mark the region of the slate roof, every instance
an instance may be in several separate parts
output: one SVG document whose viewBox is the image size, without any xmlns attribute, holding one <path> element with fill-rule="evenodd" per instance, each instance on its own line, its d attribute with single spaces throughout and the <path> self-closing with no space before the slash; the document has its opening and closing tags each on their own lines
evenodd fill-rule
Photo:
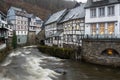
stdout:
<svg viewBox="0 0 120 80">
<path fill-rule="evenodd" d="M 0 14 L 5 17 L 7 16 L 1 11 L 0 10 Z"/>
<path fill-rule="evenodd" d="M 42 18 L 41 20 L 39 17 L 36 17 L 36 23 L 41 24 L 43 24 Z"/>
<path fill-rule="evenodd" d="M 35 16 L 32 14 L 27 14 L 26 16 L 29 18 L 33 18 Z"/>
<path fill-rule="evenodd" d="M 74 8 L 69 10 L 69 11 L 65 16 L 60 22 L 60 23 L 65 22 L 71 20 L 82 18 L 86 17 L 85 16 L 85 8 L 84 10 L 85 4 L 81 3 L 80 6 Z"/>
<path fill-rule="evenodd" d="M 16 11 L 15 14 L 19 16 L 22 16 L 27 17 L 28 13 L 21 11 Z"/>
<path fill-rule="evenodd" d="M 20 8 L 12 7 L 11 7 L 15 12 L 16 15 L 21 16 L 28 17 L 28 13 L 24 10 Z"/>
<path fill-rule="evenodd" d="M 93 0 L 87 0 L 87 2 L 85 8 L 89 8 L 102 6 L 114 4 L 120 3 L 120 0 L 100 0 L 102 1 L 93 2 Z"/>
<path fill-rule="evenodd" d="M 11 8 L 17 11 L 22 11 L 22 9 L 20 8 L 14 7 L 12 6 Z"/>
<path fill-rule="evenodd" d="M 45 25 L 55 22 L 60 20 L 60 19 L 64 14 L 67 10 L 68 9 L 63 9 L 65 10 L 62 10 L 51 15 L 47 21 L 46 20 Z"/>
</svg>

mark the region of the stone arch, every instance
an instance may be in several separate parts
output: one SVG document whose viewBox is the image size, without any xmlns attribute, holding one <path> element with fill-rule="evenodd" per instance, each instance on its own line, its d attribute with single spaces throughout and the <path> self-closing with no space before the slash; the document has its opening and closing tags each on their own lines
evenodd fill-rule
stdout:
<svg viewBox="0 0 120 80">
<path fill-rule="evenodd" d="M 120 56 L 119 52 L 116 50 L 112 48 L 106 48 L 108 49 L 104 49 L 101 53 L 101 55 L 110 56 Z"/>
</svg>

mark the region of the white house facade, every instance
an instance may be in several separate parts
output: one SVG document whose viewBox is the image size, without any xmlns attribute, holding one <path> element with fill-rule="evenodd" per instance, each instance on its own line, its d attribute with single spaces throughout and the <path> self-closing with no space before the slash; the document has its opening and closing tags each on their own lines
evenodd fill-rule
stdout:
<svg viewBox="0 0 120 80">
<path fill-rule="evenodd" d="M 17 39 L 17 44 L 25 44 L 27 41 L 28 27 L 28 20 L 27 16 L 28 14 L 25 10 L 18 8 L 14 7 L 10 7 L 9 11 L 8 9 L 7 20 L 11 23 L 12 23 L 14 28 L 11 28 L 16 31 Z"/>
<path fill-rule="evenodd" d="M 97 36 L 96 37 L 106 38 L 119 37 L 120 39 L 120 34 L 119 36 L 120 32 L 120 1 L 118 0 L 113 1 L 109 0 L 88 0 L 86 4 L 85 11 L 86 12 L 85 21 L 86 25 L 85 26 L 85 35 L 90 35 L 92 37 L 93 35 L 93 37 Z"/>
</svg>

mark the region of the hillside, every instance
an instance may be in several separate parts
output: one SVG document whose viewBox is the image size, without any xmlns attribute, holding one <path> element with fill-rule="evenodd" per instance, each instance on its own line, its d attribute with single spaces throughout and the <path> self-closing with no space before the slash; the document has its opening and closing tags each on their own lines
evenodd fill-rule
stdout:
<svg viewBox="0 0 120 80">
<path fill-rule="evenodd" d="M 46 19 L 48 15 L 52 13 L 62 9 L 67 8 L 74 7 L 72 6 L 76 3 L 71 1 L 57 0 L 0 0 L 0 11 L 4 11 L 2 12 L 7 13 L 7 11 L 11 5 L 12 6 L 19 7 L 24 9 L 27 10 L 28 13 L 32 13 L 38 16 L 42 19 L 45 20 Z"/>
</svg>

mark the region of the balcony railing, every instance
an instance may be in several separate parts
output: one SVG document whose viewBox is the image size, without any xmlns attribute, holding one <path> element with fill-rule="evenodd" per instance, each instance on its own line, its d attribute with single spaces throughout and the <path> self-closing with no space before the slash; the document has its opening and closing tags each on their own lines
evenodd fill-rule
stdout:
<svg viewBox="0 0 120 80">
<path fill-rule="evenodd" d="M 8 38 L 8 35 L 6 34 L 1 34 L 0 32 L 0 38 Z"/>
<path fill-rule="evenodd" d="M 105 34 L 103 35 L 98 34 L 94 35 L 85 35 L 81 38 L 84 39 L 120 39 L 120 34 Z"/>
<path fill-rule="evenodd" d="M 3 23 L 0 21 L 0 28 L 7 28 L 9 26 L 7 24 Z"/>
</svg>

